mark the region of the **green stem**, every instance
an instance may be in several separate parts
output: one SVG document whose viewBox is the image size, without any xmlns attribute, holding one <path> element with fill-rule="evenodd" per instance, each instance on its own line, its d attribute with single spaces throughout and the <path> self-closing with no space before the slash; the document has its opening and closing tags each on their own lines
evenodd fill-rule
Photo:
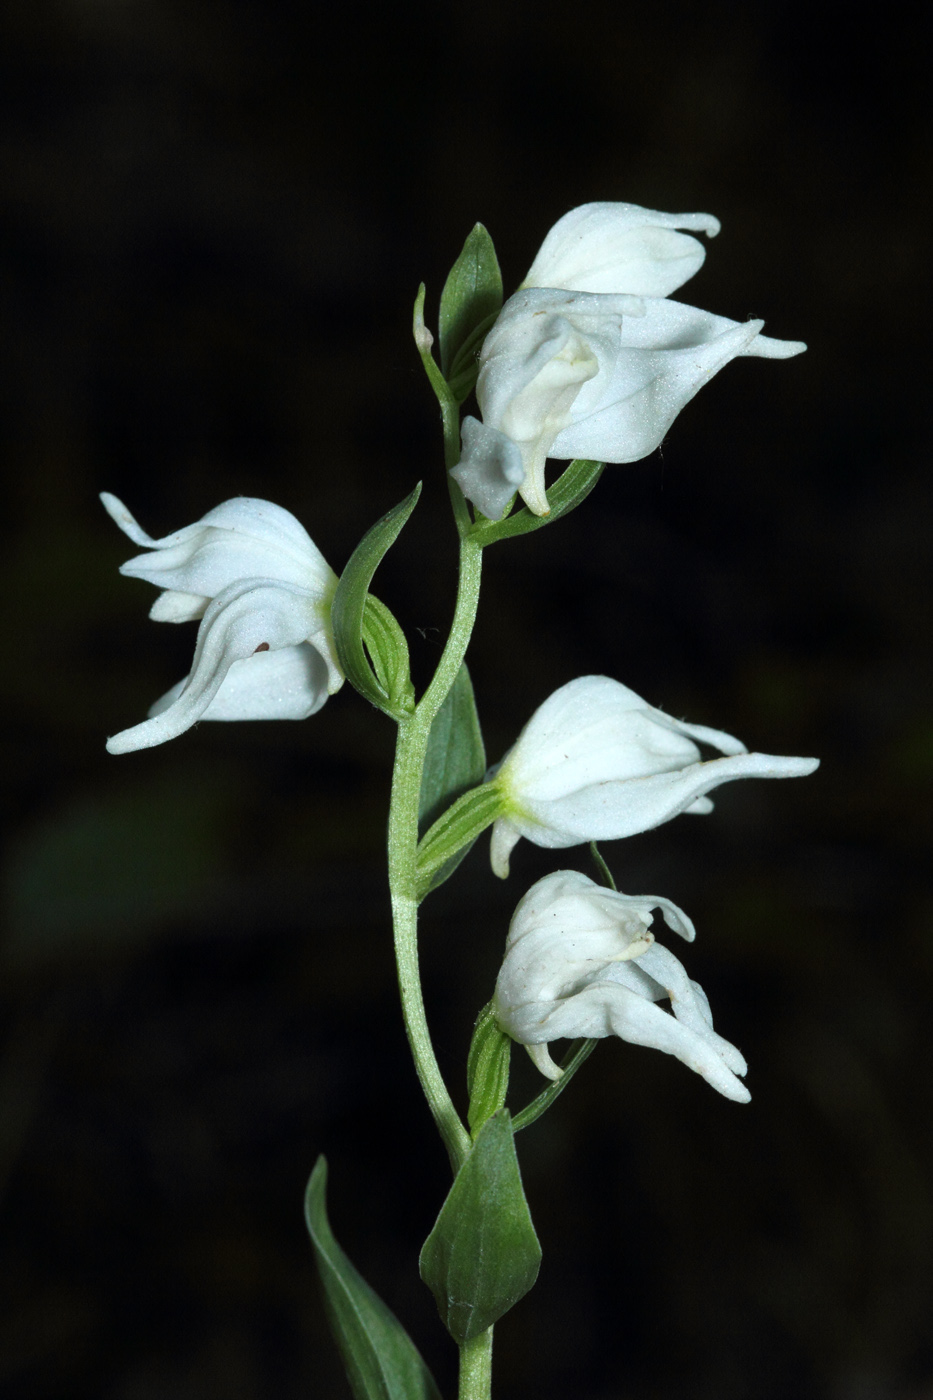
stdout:
<svg viewBox="0 0 933 1400">
<path fill-rule="evenodd" d="M 493 1327 L 491 1327 L 468 1342 L 464 1343 L 460 1350 L 460 1370 L 458 1400 L 489 1400 L 491 1392 Z"/>
<path fill-rule="evenodd" d="M 413 714 L 400 721 L 393 778 L 388 835 L 388 861 L 398 975 L 405 1025 L 418 1077 L 456 1173 L 470 1149 L 471 1140 L 456 1111 L 438 1065 L 430 1037 L 421 990 L 417 937 L 417 883 L 416 868 L 420 790 L 430 728 L 461 666 L 475 622 L 479 596 L 482 554 L 479 544 L 461 536 L 458 596 L 451 630 L 436 673 Z"/>
<path fill-rule="evenodd" d="M 437 1126 L 447 1148 L 454 1176 L 466 1159 L 472 1143 L 449 1094 L 434 1051 L 426 1017 L 419 970 L 417 856 L 420 796 L 427 746 L 432 725 L 462 665 L 476 619 L 481 581 L 482 547 L 468 535 L 473 524 L 466 501 L 447 470 L 447 482 L 460 541 L 458 593 L 450 632 L 435 674 L 414 712 L 399 721 L 388 829 L 388 863 L 398 977 L 405 1026 L 418 1077 Z M 461 1347 L 460 1400 L 489 1400 L 491 1391 L 492 1327 Z M 441 396 L 446 469 L 456 464 L 460 449 L 459 406 Z"/>
</svg>

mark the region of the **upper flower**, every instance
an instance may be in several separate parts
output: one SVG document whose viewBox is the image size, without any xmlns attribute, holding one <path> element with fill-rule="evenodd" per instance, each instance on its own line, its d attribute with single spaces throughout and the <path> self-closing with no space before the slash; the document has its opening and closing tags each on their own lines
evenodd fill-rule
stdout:
<svg viewBox="0 0 933 1400">
<path fill-rule="evenodd" d="M 739 354 L 784 359 L 805 350 L 804 344 L 761 336 L 763 320 L 739 323 L 666 299 L 701 267 L 706 251 L 697 239 L 677 229 L 695 229 L 713 237 L 719 230 L 718 220 L 705 214 L 672 215 L 619 203 L 593 203 L 571 210 L 549 232 L 521 289 L 508 300 L 481 348 L 476 393 L 483 420 L 465 419 L 462 458 L 452 472 L 467 497 L 488 517 L 499 519 L 516 488 L 535 515 L 548 514 L 544 475 L 546 459 L 582 457 L 613 463 L 641 460 L 658 446 L 677 414 L 711 376 Z"/>
<path fill-rule="evenodd" d="M 549 1054 L 548 1042 L 565 1038 L 615 1036 L 673 1054 L 728 1098 L 745 1103 L 751 1096 L 735 1076 L 746 1074 L 746 1063 L 738 1050 L 713 1031 L 709 1004 L 701 987 L 689 979 L 681 963 L 649 931 L 655 909 L 660 909 L 667 926 L 689 941 L 695 936 L 690 919 L 671 901 L 652 896 L 630 897 L 599 886 L 577 871 L 559 871 L 538 881 L 521 900 L 513 915 L 493 1003 L 498 1025 L 514 1039 L 525 1045 L 536 1066 L 553 1081 L 562 1073 Z M 673 1017 L 653 1004 L 669 996 Z"/>
<path fill-rule="evenodd" d="M 200 719 L 303 719 L 318 710 L 343 682 L 331 631 L 330 611 L 337 578 L 299 522 L 288 511 L 272 503 L 244 497 L 227 501 L 207 513 L 200 521 L 156 541 L 147 535 L 118 498 L 104 492 L 100 499 L 115 522 L 137 544 L 151 551 L 123 564 L 121 574 L 144 579 L 162 589 L 149 614 L 152 620 L 178 622 L 201 619 L 191 673 L 152 706 L 148 720 L 107 740 L 110 753 L 121 753 L 156 745 L 181 734 Z"/>
<path fill-rule="evenodd" d="M 704 795 L 724 782 L 747 777 L 781 778 L 808 775 L 818 766 L 818 759 L 751 754 L 737 738 L 716 730 L 677 720 L 652 707 L 624 685 L 604 676 L 578 677 L 553 693 L 536 711 L 491 779 L 501 793 L 507 812 L 493 824 L 490 859 L 496 875 L 508 876 L 510 852 L 522 835 L 543 848 L 563 848 L 590 841 L 626 837 L 652 828 L 682 812 L 707 813 L 713 803 Z M 727 757 L 703 761 L 695 740 L 711 745 Z"/>
</svg>

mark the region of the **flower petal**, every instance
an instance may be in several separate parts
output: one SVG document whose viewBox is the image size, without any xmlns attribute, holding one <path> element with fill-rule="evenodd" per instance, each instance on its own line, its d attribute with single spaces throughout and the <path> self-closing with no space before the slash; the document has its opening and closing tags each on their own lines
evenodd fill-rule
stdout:
<svg viewBox="0 0 933 1400">
<path fill-rule="evenodd" d="M 698 996 L 696 983 L 692 982 L 682 964 L 669 950 L 655 943 L 638 961 L 634 966 L 653 979 L 669 998 L 674 1016 L 696 1034 L 706 1041 L 734 1074 L 745 1076 L 747 1069 L 746 1061 L 737 1048 L 713 1031 L 708 1001 L 702 993 Z M 626 983 L 625 971 L 621 964 L 613 964 L 600 975 L 599 981 Z"/>
<path fill-rule="evenodd" d="M 133 541 L 153 551 L 126 562 L 119 571 L 125 575 L 142 578 L 166 590 L 212 597 L 237 580 L 260 577 L 292 584 L 328 595 L 336 588 L 336 577 L 295 516 L 271 502 L 247 497 L 234 498 L 209 511 L 200 521 L 157 540 L 147 536 L 118 498 L 103 492 L 100 498 L 111 517 Z"/>
<path fill-rule="evenodd" d="M 581 676 L 559 688 L 537 709 L 501 765 L 496 781 L 523 806 L 529 800 L 552 800 L 593 783 L 640 777 L 694 763 L 700 758 L 700 750 L 669 717 L 651 707 L 633 691 L 608 676 Z"/>
<path fill-rule="evenodd" d="M 631 1043 L 653 1048 L 674 1055 L 726 1097 L 738 1102 L 749 1102 L 751 1095 L 706 1038 L 642 996 L 619 984 L 595 982 L 571 997 L 557 1003 L 539 1002 L 516 1008 L 506 1022 L 499 1020 L 506 1032 L 522 1044 L 533 1045 L 565 1038 L 617 1036 Z"/>
<path fill-rule="evenodd" d="M 322 627 L 317 600 L 305 589 L 263 579 L 248 579 L 232 584 L 217 596 L 206 611 L 199 630 L 191 674 L 172 703 L 148 720 L 111 738 L 106 745 L 110 753 L 122 753 L 159 744 L 182 733 L 203 717 L 235 662 L 246 660 L 258 652 L 296 646 L 307 639 L 316 640 Z"/>
<path fill-rule="evenodd" d="M 523 811 L 512 811 L 509 818 L 520 833 L 544 848 L 557 849 L 594 840 L 617 839 L 647 831 L 686 811 L 700 797 L 723 783 L 742 778 L 789 778 L 810 775 L 820 765 L 817 759 L 749 753 L 689 765 L 679 771 L 663 772 L 642 778 L 596 782 L 564 796 L 557 801 L 537 801 L 523 797 Z"/>
<path fill-rule="evenodd" d="M 697 240 L 674 230 L 693 229 L 715 237 L 721 226 L 711 214 L 667 214 L 624 203 L 596 202 L 577 207 L 561 218 L 548 233 L 522 286 L 559 288 L 598 293 L 627 293 L 665 298 L 696 273 L 705 259 L 705 249 Z"/>
<path fill-rule="evenodd" d="M 328 698 L 328 669 L 323 657 L 309 642 L 299 644 L 256 654 L 233 662 L 219 689 L 200 718 L 204 720 L 230 721 L 251 720 L 302 720 L 318 712 Z M 181 695 L 188 683 L 187 678 L 175 686 L 149 709 L 149 718 L 168 710 Z"/>
<path fill-rule="evenodd" d="M 645 831 L 687 810 L 699 815 L 713 809 L 707 793 L 722 783 L 743 777 L 801 777 L 816 770 L 818 759 L 748 754 L 740 740 L 721 731 L 680 721 L 648 705 L 635 692 L 606 676 L 579 677 L 552 694 L 536 711 L 491 778 L 507 801 L 506 813 L 493 827 L 491 857 L 494 871 L 501 876 L 508 874 L 508 859 L 519 834 L 546 848 L 556 849 L 593 840 L 617 839 Z M 728 756 L 704 762 L 693 738 L 716 746 Z"/>
<path fill-rule="evenodd" d="M 501 519 L 510 501 L 525 479 L 525 470 L 520 449 L 508 436 L 468 415 L 462 424 L 462 454 L 459 462 L 450 473 L 458 483 L 464 495 L 486 517 L 493 520 Z"/>
<path fill-rule="evenodd" d="M 559 433 L 550 446 L 551 456 L 562 459 L 584 456 L 615 463 L 641 460 L 658 446 L 681 410 L 717 372 L 738 355 L 752 355 L 783 358 L 802 352 L 803 343 L 775 341 L 761 335 L 762 321 L 739 323 L 670 301 L 651 300 L 644 318 L 628 318 L 623 322 L 621 346 L 613 358 L 604 360 L 604 372 L 582 388 L 574 404 L 571 423 Z"/>
<path fill-rule="evenodd" d="M 211 600 L 210 597 L 173 590 L 166 590 L 158 595 L 149 612 L 149 620 L 177 623 L 201 619 Z"/>
</svg>

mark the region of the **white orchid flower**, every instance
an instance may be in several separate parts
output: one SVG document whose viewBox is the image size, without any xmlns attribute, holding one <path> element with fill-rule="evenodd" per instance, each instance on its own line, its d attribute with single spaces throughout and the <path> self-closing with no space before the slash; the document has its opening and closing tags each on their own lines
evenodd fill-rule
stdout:
<svg viewBox="0 0 933 1400">
<path fill-rule="evenodd" d="M 713 805 L 706 794 L 724 782 L 751 777 L 782 778 L 804 776 L 817 769 L 818 759 L 751 754 L 737 738 L 713 729 L 677 720 L 650 706 L 631 690 L 607 676 L 589 676 L 576 679 L 557 690 L 539 707 L 490 779 L 498 789 L 506 810 L 492 826 L 491 867 L 501 878 L 508 876 L 510 853 L 522 835 L 541 847 L 556 849 L 592 841 L 627 837 L 652 828 L 684 812 L 708 813 Z M 711 746 L 726 757 L 703 761 L 695 740 Z"/>
<path fill-rule="evenodd" d="M 191 673 L 151 707 L 148 720 L 108 739 L 107 750 L 117 754 L 153 746 L 178 736 L 200 720 L 299 719 L 313 715 L 343 683 L 331 629 L 330 610 L 338 579 L 298 521 L 287 510 L 267 501 L 242 497 L 222 503 L 196 523 L 156 541 L 146 534 L 118 498 L 104 492 L 100 498 L 113 520 L 134 542 L 150 551 L 122 565 L 121 574 L 146 580 L 162 589 L 149 614 L 153 620 L 176 622 L 201 619 Z"/>
<path fill-rule="evenodd" d="M 483 436 L 465 418 L 461 460 L 452 472 L 465 494 L 483 514 L 498 520 L 514 491 L 518 459 L 524 471 L 519 491 L 532 513 L 546 516 L 545 459 L 585 458 L 614 463 L 638 461 L 658 447 L 678 413 L 713 375 L 737 355 L 784 359 L 803 352 L 805 344 L 763 337 L 761 319 L 739 323 L 666 299 L 702 266 L 706 250 L 682 228 L 718 234 L 718 220 L 706 214 L 672 215 L 619 203 L 593 203 L 571 210 L 549 232 L 521 289 L 507 301 L 481 348 L 476 393 L 482 416 Z"/>
<path fill-rule="evenodd" d="M 680 961 L 657 943 L 649 930 L 655 909 L 660 909 L 667 926 L 690 941 L 695 936 L 692 922 L 674 903 L 654 896 L 631 897 L 599 886 L 577 871 L 559 871 L 538 881 L 519 902 L 511 922 L 504 961 L 497 982 L 493 1005 L 500 1028 L 525 1047 L 536 1066 L 550 1080 L 557 1080 L 562 1072 L 549 1054 L 549 1042 L 559 1039 L 616 1037 L 673 1054 L 729 1099 L 746 1103 L 751 1096 L 737 1077 L 747 1073 L 742 1053 L 713 1030 L 708 1000 L 700 986 L 689 979 Z M 669 997 L 673 1016 L 654 1004 Z"/>
</svg>

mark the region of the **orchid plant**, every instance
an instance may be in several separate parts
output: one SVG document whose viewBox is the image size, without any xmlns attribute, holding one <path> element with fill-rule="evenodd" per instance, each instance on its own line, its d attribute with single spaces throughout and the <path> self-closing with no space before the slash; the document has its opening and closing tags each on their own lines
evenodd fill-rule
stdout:
<svg viewBox="0 0 933 1400">
<path fill-rule="evenodd" d="M 398 728 L 388 827 L 388 873 L 402 1011 L 417 1075 L 450 1160 L 453 1182 L 420 1256 L 420 1272 L 460 1353 L 460 1400 L 486 1400 L 490 1393 L 493 1326 L 534 1284 L 542 1256 L 521 1182 L 514 1136 L 549 1108 L 600 1039 L 610 1036 L 670 1053 L 733 1102 L 748 1101 L 742 1053 L 716 1032 L 705 993 L 651 931 L 655 912 L 685 941 L 695 937 L 689 916 L 662 896 L 620 894 L 595 842 L 645 832 L 684 813 L 708 814 L 712 789 L 737 778 L 805 776 L 817 760 L 751 753 L 733 736 L 667 715 L 613 678 L 584 675 L 546 697 L 500 762 L 489 770 L 465 656 L 477 616 L 483 557 L 488 546 L 555 523 L 589 496 L 607 463 L 633 462 L 651 453 L 698 388 L 737 355 L 789 358 L 806 347 L 764 337 L 760 320 L 737 323 L 668 299 L 704 261 L 705 249 L 693 233 L 718 234 L 718 221 L 706 214 L 671 215 L 618 203 L 592 203 L 570 211 L 550 230 L 521 288 L 505 302 L 494 246 L 481 224 L 471 232 L 439 298 L 438 349 L 425 323 L 423 285 L 414 304 L 414 339 L 441 411 L 447 481 L 459 545 L 459 587 L 452 623 L 437 669 L 420 698 L 412 685 L 405 632 L 371 588 L 374 573 L 416 507 L 421 484 L 366 533 L 338 579 L 298 520 L 266 500 L 238 497 L 162 540 L 149 537 L 115 496 L 101 497 L 113 520 L 143 552 L 120 570 L 161 589 L 149 615 L 158 622 L 199 621 L 191 673 L 152 706 L 148 718 L 108 740 L 109 751 L 122 754 L 174 739 L 201 720 L 308 719 L 347 681 Z M 459 1113 L 433 1050 L 419 976 L 417 911 L 490 827 L 492 872 L 508 878 L 510 854 L 521 837 L 551 851 L 589 845 L 599 880 L 566 868 L 537 881 L 517 902 L 495 991 L 479 1015 L 467 1058 L 468 1113 Z M 334 1238 L 326 1216 L 326 1162 L 320 1157 L 307 1187 L 306 1217 L 332 1326 L 356 1400 L 427 1400 L 440 1392 L 403 1326 L 359 1275 Z M 522 1044 L 547 1082 L 538 1097 L 513 1116 L 506 1104 L 511 1044 Z M 558 1065 L 549 1048 L 558 1039 L 573 1042 Z M 547 459 L 570 461 L 548 486 Z M 473 390 L 480 416 L 460 414 Z"/>
</svg>

